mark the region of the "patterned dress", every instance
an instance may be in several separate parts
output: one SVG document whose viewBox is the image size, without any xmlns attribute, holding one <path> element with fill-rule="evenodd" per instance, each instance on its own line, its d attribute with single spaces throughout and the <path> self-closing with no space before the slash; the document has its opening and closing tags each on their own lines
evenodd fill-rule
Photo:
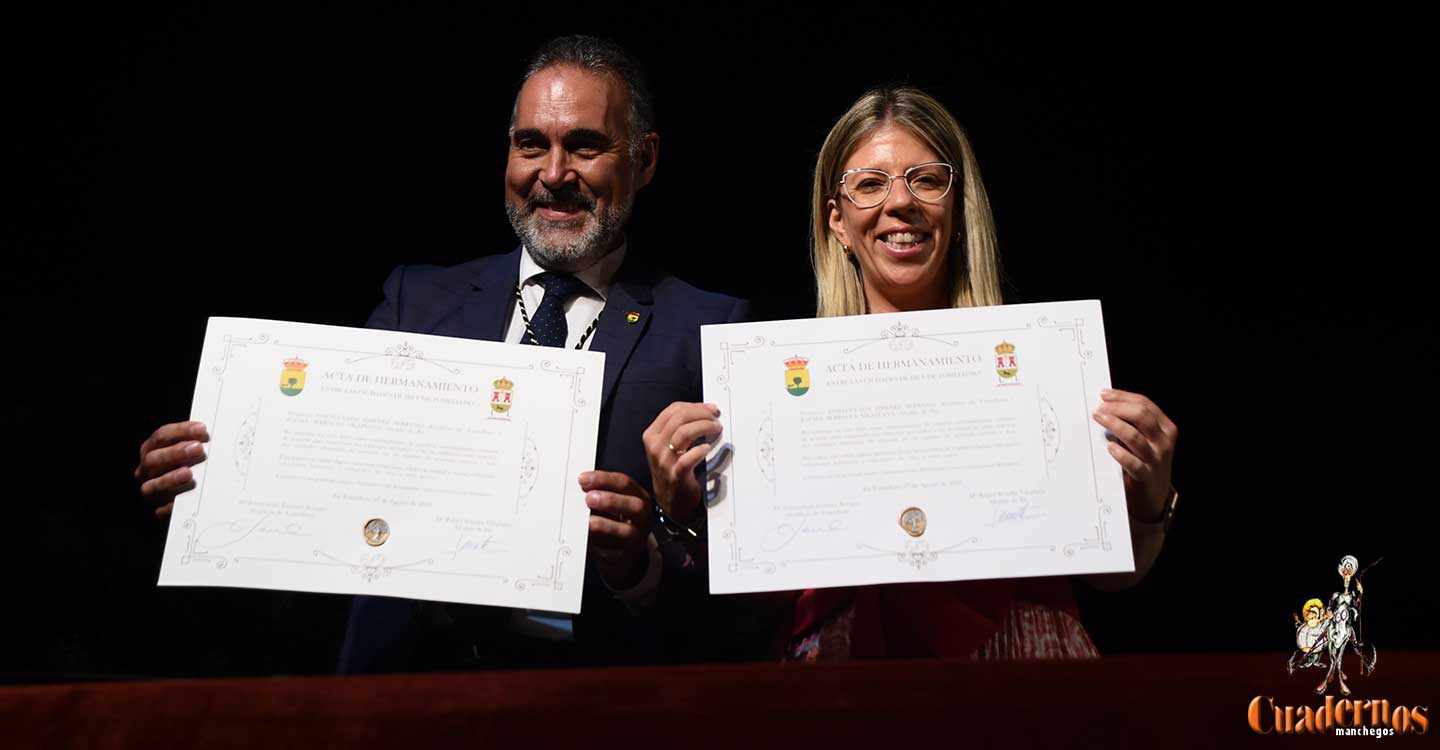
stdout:
<svg viewBox="0 0 1440 750">
<path fill-rule="evenodd" d="M 903 584 L 841 589 L 807 590 L 798 597 L 783 657 L 785 661 L 828 662 L 873 658 L 934 658 L 986 660 L 1098 658 L 1098 651 L 1080 622 L 1069 580 L 1062 578 L 922 584 Z"/>
</svg>

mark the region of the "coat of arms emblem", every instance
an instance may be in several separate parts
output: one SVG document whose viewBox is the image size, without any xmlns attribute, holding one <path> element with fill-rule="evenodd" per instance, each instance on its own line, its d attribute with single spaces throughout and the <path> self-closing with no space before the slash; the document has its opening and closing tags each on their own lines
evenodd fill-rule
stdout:
<svg viewBox="0 0 1440 750">
<path fill-rule="evenodd" d="M 786 371 L 785 375 L 787 391 L 792 395 L 798 397 L 804 395 L 810 389 L 810 374 L 808 368 L 808 359 L 799 356 L 795 356 L 785 361 Z"/>
<path fill-rule="evenodd" d="M 503 376 L 492 383 L 492 395 L 490 405 L 492 412 L 492 418 L 508 419 L 508 413 L 513 404 L 513 391 L 514 383 L 507 378 Z"/>
<path fill-rule="evenodd" d="M 280 390 L 284 395 L 291 396 L 299 395 L 303 391 L 306 375 L 305 371 L 308 366 L 308 362 L 295 356 L 295 358 L 284 360 L 279 386 Z"/>
<path fill-rule="evenodd" d="M 1018 363 L 1015 344 L 1003 341 L 994 348 L 996 355 L 996 371 L 1002 382 L 1014 380 L 1018 373 Z"/>
</svg>

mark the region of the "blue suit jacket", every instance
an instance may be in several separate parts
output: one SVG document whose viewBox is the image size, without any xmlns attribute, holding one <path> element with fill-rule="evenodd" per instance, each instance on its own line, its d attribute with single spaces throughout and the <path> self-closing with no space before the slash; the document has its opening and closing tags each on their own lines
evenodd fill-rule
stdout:
<svg viewBox="0 0 1440 750">
<path fill-rule="evenodd" d="M 747 320 L 749 303 L 726 296 L 705 292 L 636 261 L 633 254 L 627 257 L 607 292 L 607 302 L 589 349 L 606 353 L 596 468 L 626 473 L 648 489 L 653 489 L 641 434 L 671 401 L 702 401 L 700 325 Z M 353 605 L 338 668 L 344 673 L 488 666 L 482 657 L 469 664 L 463 657 L 477 639 L 509 640 L 504 624 L 510 610 L 433 604 L 378 597 L 358 597 Z M 411 266 L 397 268 L 384 284 L 385 299 L 370 316 L 368 327 L 494 341 L 503 340 L 523 249 L 506 254 L 481 258 L 455 267 Z M 575 644 L 534 656 L 505 654 L 501 666 L 522 666 L 667 661 L 657 618 L 633 614 L 608 592 L 591 566 L 587 571 L 581 614 L 575 618 Z M 640 319 L 629 323 L 628 313 L 637 313 Z"/>
</svg>

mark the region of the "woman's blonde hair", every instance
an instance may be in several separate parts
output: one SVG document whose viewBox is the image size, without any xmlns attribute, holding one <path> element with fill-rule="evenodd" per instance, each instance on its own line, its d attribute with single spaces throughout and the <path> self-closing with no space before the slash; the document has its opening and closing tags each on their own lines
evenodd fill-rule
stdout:
<svg viewBox="0 0 1440 750">
<path fill-rule="evenodd" d="M 959 171 L 960 190 L 952 190 L 961 210 L 957 212 L 963 226 L 960 236 L 952 238 L 947 265 L 951 277 L 949 294 L 952 308 L 1002 304 L 997 242 L 990 208 L 974 154 L 964 130 L 940 102 L 916 88 L 902 86 L 875 88 L 865 93 L 838 119 L 822 146 L 816 163 L 812 193 L 811 251 L 817 286 L 817 313 L 819 317 L 856 315 L 868 312 L 858 264 L 851 259 L 829 228 L 827 200 L 842 200 L 838 188 L 843 165 L 861 142 L 883 124 L 895 123 L 906 127 Z"/>
</svg>

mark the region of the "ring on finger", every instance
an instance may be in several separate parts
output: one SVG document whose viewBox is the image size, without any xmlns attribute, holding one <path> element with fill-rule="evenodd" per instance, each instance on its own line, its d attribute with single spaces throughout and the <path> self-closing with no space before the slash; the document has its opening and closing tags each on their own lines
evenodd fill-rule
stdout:
<svg viewBox="0 0 1440 750">
<path fill-rule="evenodd" d="M 678 456 L 683 455 L 685 451 L 677 448 L 671 443 L 667 443 L 667 448 Z"/>
</svg>

